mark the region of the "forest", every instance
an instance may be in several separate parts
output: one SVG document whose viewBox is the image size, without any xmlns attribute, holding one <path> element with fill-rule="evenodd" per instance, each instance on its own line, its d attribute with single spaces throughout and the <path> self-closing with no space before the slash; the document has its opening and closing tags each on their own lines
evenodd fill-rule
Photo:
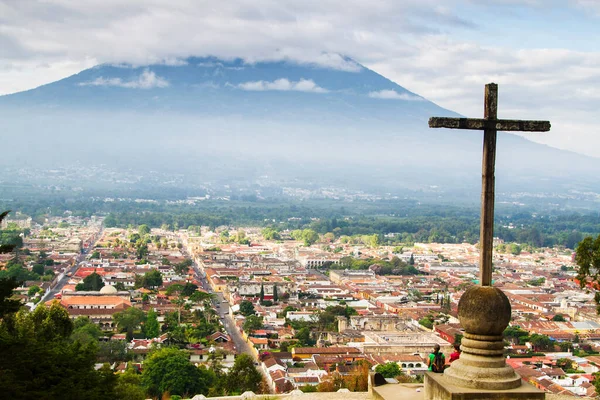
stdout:
<svg viewBox="0 0 600 400">
<path fill-rule="evenodd" d="M 479 208 L 475 206 L 443 205 L 404 200 L 371 202 L 309 201 L 280 201 L 268 200 L 246 201 L 208 201 L 191 205 L 162 202 L 67 200 L 55 196 L 46 199 L 36 198 L 29 201 L 9 202 L 0 206 L 33 217 L 34 221 L 41 223 L 48 217 L 104 215 L 106 227 L 123 227 L 145 225 L 170 229 L 207 226 L 212 230 L 225 226 L 258 226 L 272 228 L 276 231 L 310 229 L 320 234 L 332 233 L 335 237 L 377 234 L 383 244 L 411 244 L 415 242 L 460 243 L 477 243 L 479 235 Z M 508 243 L 517 243 L 533 247 L 563 246 L 572 249 L 586 236 L 600 235 L 600 213 L 587 211 L 540 210 L 517 206 L 503 205 L 496 208 L 495 235 Z"/>
</svg>

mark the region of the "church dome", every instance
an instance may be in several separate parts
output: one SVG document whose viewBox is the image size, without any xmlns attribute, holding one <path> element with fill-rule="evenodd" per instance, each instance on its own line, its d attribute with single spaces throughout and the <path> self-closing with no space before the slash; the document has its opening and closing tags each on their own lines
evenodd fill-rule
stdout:
<svg viewBox="0 0 600 400">
<path fill-rule="evenodd" d="M 100 293 L 103 294 L 115 294 L 117 293 L 117 289 L 112 286 L 108 285 L 105 285 L 105 286 L 101 288 Z"/>
</svg>

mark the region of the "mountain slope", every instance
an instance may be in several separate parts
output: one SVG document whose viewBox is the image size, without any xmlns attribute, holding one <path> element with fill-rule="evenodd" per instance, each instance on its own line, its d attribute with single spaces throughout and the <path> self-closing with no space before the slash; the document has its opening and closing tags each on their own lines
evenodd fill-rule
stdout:
<svg viewBox="0 0 600 400">
<path fill-rule="evenodd" d="M 349 59 L 344 59 L 342 70 L 288 62 L 245 63 L 241 60 L 224 61 L 213 58 L 190 58 L 176 65 L 122 66 L 100 65 L 59 81 L 28 91 L 0 97 L 0 113 L 11 150 L 4 162 L 27 159 L 51 165 L 75 159 L 91 163 L 118 163 L 123 166 L 193 172 L 201 179 L 209 180 L 235 176 L 242 179 L 266 174 L 288 178 L 344 180 L 355 185 L 367 184 L 391 187 L 437 185 L 478 187 L 482 133 L 427 129 L 427 119 L 431 116 L 456 116 L 453 112 L 444 109 Z M 597 170 L 591 159 L 536 144 L 514 135 L 501 134 L 499 140 L 498 169 L 500 185 L 530 188 L 541 182 L 543 187 L 553 187 L 562 182 L 571 185 L 574 176 Z"/>
</svg>

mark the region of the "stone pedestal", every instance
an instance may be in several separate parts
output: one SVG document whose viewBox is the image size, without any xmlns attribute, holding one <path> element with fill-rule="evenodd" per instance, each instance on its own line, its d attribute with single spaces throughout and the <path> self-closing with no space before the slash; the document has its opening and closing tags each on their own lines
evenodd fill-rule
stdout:
<svg viewBox="0 0 600 400">
<path fill-rule="evenodd" d="M 510 320 L 511 308 L 509 300 L 501 290 L 488 286 L 476 286 L 468 289 L 460 299 L 458 307 L 458 316 L 465 333 L 461 342 L 461 356 L 442 374 L 427 373 L 425 389 L 427 399 L 507 399 L 511 398 L 536 399 L 543 399 L 545 394 L 529 385 L 522 385 L 521 379 L 510 366 L 506 365 L 504 354 L 503 333 Z M 521 392 L 525 397 L 517 396 Z"/>
<path fill-rule="evenodd" d="M 427 372 L 425 375 L 425 391 L 424 398 L 427 400 L 506 400 L 514 399 L 529 400 L 540 400 L 545 399 L 545 393 L 529 384 L 523 384 L 516 388 L 505 390 L 491 390 L 467 388 L 456 386 L 452 378 L 449 378 L 446 374 L 442 374 Z"/>
</svg>

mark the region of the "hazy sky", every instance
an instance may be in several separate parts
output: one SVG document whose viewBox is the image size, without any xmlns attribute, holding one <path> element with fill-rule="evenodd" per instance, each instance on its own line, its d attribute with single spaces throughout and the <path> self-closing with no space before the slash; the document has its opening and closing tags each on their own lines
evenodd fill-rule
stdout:
<svg viewBox="0 0 600 400">
<path fill-rule="evenodd" d="M 494 81 L 499 84 L 499 118 L 550 119 L 553 126 L 552 133 L 529 135 L 533 140 L 595 156 L 600 149 L 600 129 L 595 121 L 600 110 L 600 0 L 335 0 L 211 0 L 0 0 L 0 95 L 28 89 L 62 78 L 99 63 L 108 62 L 146 63 L 195 56 L 243 57 L 249 61 L 284 58 L 321 63 L 337 68 L 339 58 L 330 54 L 346 55 L 434 102 L 467 116 L 482 117 L 483 84 Z"/>
</svg>

